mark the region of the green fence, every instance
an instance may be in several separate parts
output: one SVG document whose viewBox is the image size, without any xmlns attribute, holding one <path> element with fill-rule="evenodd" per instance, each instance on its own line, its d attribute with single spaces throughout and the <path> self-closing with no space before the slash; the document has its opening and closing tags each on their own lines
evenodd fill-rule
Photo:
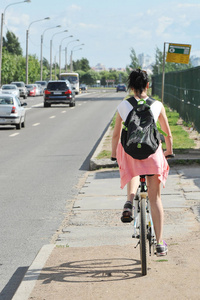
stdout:
<svg viewBox="0 0 200 300">
<path fill-rule="evenodd" d="M 200 132 L 200 67 L 196 67 L 182 71 L 174 72 L 170 72 L 165 74 L 164 100 L 164 103 L 168 104 L 171 108 L 176 110 L 180 115 L 184 121 L 194 123 L 195 128 Z M 162 83 L 162 74 L 158 74 L 160 75 L 152 76 L 152 94 L 161 97 Z"/>
</svg>

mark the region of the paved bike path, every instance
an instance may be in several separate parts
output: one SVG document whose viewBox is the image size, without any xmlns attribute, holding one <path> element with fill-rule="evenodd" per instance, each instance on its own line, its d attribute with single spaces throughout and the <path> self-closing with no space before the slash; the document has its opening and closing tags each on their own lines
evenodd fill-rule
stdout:
<svg viewBox="0 0 200 300">
<path fill-rule="evenodd" d="M 12 300 L 39 299 L 79 299 L 145 299 L 149 292 L 137 292 L 137 280 L 143 284 L 145 279 L 141 276 L 139 258 L 139 247 L 134 249 L 137 241 L 131 238 L 132 234 L 132 225 L 121 223 L 120 218 L 123 205 L 126 199 L 126 190 L 120 190 L 119 173 L 116 169 L 89 172 L 85 182 L 73 204 L 71 211 L 66 217 L 61 231 L 55 243 L 43 247 L 26 274 L 19 288 Z M 165 215 L 164 237 L 169 245 L 169 258 L 177 239 L 181 235 L 190 236 L 198 224 L 195 218 L 199 217 L 200 205 L 200 176 L 199 167 L 191 167 L 177 166 L 171 168 L 166 187 L 162 191 L 162 197 Z M 160 265 L 156 264 L 156 257 L 151 257 L 148 264 L 148 272 L 153 274 L 153 278 L 159 280 Z M 181 294 L 174 283 L 171 296 L 177 299 L 194 299 L 192 298 L 180 298 L 188 292 L 183 288 Z M 160 293 L 168 289 L 163 287 L 161 282 L 161 290 L 155 292 L 151 287 L 151 295 L 149 299 L 153 299 Z M 130 293 L 130 282 L 134 287 L 133 291 L 138 296 L 134 298 Z M 192 282 L 193 286 L 198 279 L 196 275 Z M 182 270 L 179 276 L 184 276 L 183 281 L 186 276 Z M 167 297 L 162 299 L 171 299 L 168 291 Z M 169 267 L 170 263 L 166 262 L 165 269 Z M 196 271 L 194 265 L 193 275 Z"/>
</svg>

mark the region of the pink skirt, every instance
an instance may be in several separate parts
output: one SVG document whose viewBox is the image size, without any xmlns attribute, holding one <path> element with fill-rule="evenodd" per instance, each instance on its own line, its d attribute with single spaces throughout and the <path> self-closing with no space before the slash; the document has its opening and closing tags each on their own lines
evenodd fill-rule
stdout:
<svg viewBox="0 0 200 300">
<path fill-rule="evenodd" d="M 117 160 L 119 167 L 121 183 L 121 188 L 123 189 L 126 184 L 134 177 L 140 175 L 146 175 L 157 174 L 160 181 L 162 182 L 163 186 L 165 186 L 165 184 L 168 174 L 169 170 L 169 166 L 163 152 L 161 143 L 160 145 L 155 153 L 151 155 L 147 158 L 143 160 L 138 160 L 133 158 L 125 152 L 123 148 L 121 143 L 119 143 L 117 149 Z"/>
</svg>

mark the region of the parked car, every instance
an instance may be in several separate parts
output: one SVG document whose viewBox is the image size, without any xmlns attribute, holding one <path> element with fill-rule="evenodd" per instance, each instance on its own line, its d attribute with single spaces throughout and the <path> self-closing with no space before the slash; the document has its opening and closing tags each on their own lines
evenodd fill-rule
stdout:
<svg viewBox="0 0 200 300">
<path fill-rule="evenodd" d="M 36 86 L 33 84 L 27 84 L 26 87 L 28 92 L 28 96 L 36 96 Z"/>
<path fill-rule="evenodd" d="M 21 127 L 25 127 L 25 122 L 26 112 L 24 108 L 27 104 L 28 103 L 21 103 L 18 97 L 12 94 L 0 94 L 0 125 L 12 125 L 16 126 L 16 129 L 21 129 Z"/>
<path fill-rule="evenodd" d="M 17 86 L 19 90 L 20 94 L 20 97 L 24 97 L 22 98 L 26 99 L 28 95 L 28 91 L 27 90 L 24 82 L 11 82 L 11 84 L 13 84 Z"/>
<path fill-rule="evenodd" d="M 47 86 L 47 81 L 35 81 L 35 84 L 41 84 L 43 90 L 44 92 L 44 90 Z"/>
<path fill-rule="evenodd" d="M 125 91 L 126 93 L 127 89 L 125 84 L 118 84 L 116 90 L 116 92 L 123 91 Z"/>
<path fill-rule="evenodd" d="M 80 87 L 80 91 L 87 91 L 87 85 L 85 84 L 81 84 Z"/>
<path fill-rule="evenodd" d="M 1 93 L 4 94 L 13 94 L 17 96 L 18 97 L 20 97 L 20 93 L 19 90 L 16 85 L 8 84 L 6 84 L 2 86 L 1 89 Z"/>
<path fill-rule="evenodd" d="M 47 87 L 44 92 L 44 107 L 48 107 L 52 105 L 50 104 L 69 104 L 70 108 L 71 107 L 75 106 L 75 93 L 71 86 L 70 82 L 67 80 L 60 80 L 56 81 L 49 81 Z"/>
</svg>

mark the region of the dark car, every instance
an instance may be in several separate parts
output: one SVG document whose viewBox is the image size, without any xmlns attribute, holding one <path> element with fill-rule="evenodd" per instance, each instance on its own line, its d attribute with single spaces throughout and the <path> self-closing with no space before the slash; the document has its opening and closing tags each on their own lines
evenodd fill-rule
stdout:
<svg viewBox="0 0 200 300">
<path fill-rule="evenodd" d="M 80 87 L 80 91 L 87 91 L 87 85 L 85 84 L 81 84 Z"/>
<path fill-rule="evenodd" d="M 123 91 L 125 91 L 126 93 L 127 89 L 125 84 L 118 84 L 116 90 L 116 92 Z"/>
<path fill-rule="evenodd" d="M 48 82 L 47 87 L 44 92 L 44 107 L 50 107 L 52 103 L 53 104 L 69 104 L 70 108 L 71 107 L 75 106 L 75 93 L 72 89 L 70 82 L 67 80 L 58 80 L 56 81 L 50 81 Z"/>
</svg>

